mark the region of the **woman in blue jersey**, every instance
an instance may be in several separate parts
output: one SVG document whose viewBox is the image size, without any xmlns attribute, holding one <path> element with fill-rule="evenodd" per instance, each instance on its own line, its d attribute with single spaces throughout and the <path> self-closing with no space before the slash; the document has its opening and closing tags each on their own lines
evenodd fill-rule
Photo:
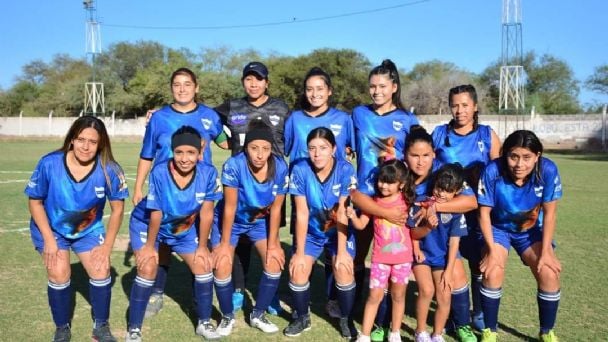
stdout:
<svg viewBox="0 0 608 342">
<path fill-rule="evenodd" d="M 540 324 L 539 341 L 558 341 L 553 331 L 560 299 L 560 282 L 561 264 L 554 253 L 553 238 L 556 227 L 557 201 L 562 197 L 562 185 L 556 164 L 543 156 L 543 147 L 537 136 L 532 131 L 519 130 L 512 133 L 505 139 L 500 157 L 489 164 L 481 176 L 478 189 L 478 197 L 480 216 L 479 221 L 485 247 L 480 269 L 483 274 L 483 282 L 481 291 L 485 325 L 482 336 L 482 342 L 497 341 L 497 320 L 508 254 L 512 245 L 525 265 L 529 266 L 537 282 L 537 298 Z"/>
<path fill-rule="evenodd" d="M 29 208 L 32 218 L 30 224 L 31 239 L 37 251 L 41 254 L 48 276 L 48 299 L 56 329 L 53 341 L 71 341 L 70 325 L 73 293 L 71 285 L 70 248 L 79 258 L 89 277 L 89 293 L 93 319 L 92 340 L 108 342 L 116 341 L 110 331 L 108 323 L 111 294 L 110 254 L 123 217 L 124 199 L 129 197 L 123 171 L 113 158 L 108 134 L 102 121 L 92 116 L 84 116 L 77 119 L 70 128 L 60 149 L 41 158 L 25 190 L 25 194 L 29 197 Z M 105 230 L 102 220 L 106 200 L 110 201 L 111 213 Z"/>
<path fill-rule="evenodd" d="M 263 123 L 253 121 L 245 138 L 243 151 L 228 159 L 224 164 L 221 178 L 223 186 L 224 199 L 216 206 L 214 223 L 211 233 L 211 240 L 215 270 L 215 283 L 216 293 L 223 316 L 217 330 L 221 336 L 229 336 L 235 322 L 232 299 L 234 289 L 231 277 L 233 259 L 237 242 L 241 236 L 247 236 L 257 249 L 264 269 L 259 283 L 255 306 L 250 315 L 250 325 L 266 333 L 278 332 L 278 327 L 266 318 L 265 313 L 278 288 L 285 257 L 279 239 L 279 227 L 281 215 L 281 209 L 288 186 L 288 169 L 283 159 L 272 152 L 273 137 L 270 128 Z"/>
<path fill-rule="evenodd" d="M 438 160 L 444 163 L 460 163 L 465 169 L 465 177 L 468 184 L 476 190 L 480 174 L 488 163 L 499 156 L 500 146 L 500 140 L 490 126 L 479 124 L 478 102 L 476 89 L 471 85 L 459 85 L 449 90 L 449 103 L 452 113 L 452 119 L 449 123 L 435 127 L 432 134 L 435 151 Z M 481 256 L 478 240 L 479 230 L 477 211 L 472 211 L 466 215 L 468 228 L 471 233 L 461 238 L 460 251 L 463 257 L 467 258 L 472 280 L 471 288 L 473 303 L 472 326 L 480 331 L 484 328 L 480 299 L 481 275 L 478 267 Z"/>
<path fill-rule="evenodd" d="M 354 302 L 355 288 L 353 270 L 354 244 L 354 235 L 348 230 L 345 209 L 346 197 L 355 186 L 356 180 L 353 166 L 348 162 L 335 157 L 336 145 L 334 134 L 328 128 L 319 127 L 312 130 L 307 137 L 309 158 L 298 161 L 291 167 L 289 193 L 294 196 L 295 208 L 297 217 L 293 245 L 294 249 L 289 265 L 290 281 L 289 285 L 293 297 L 292 305 L 297 315 L 283 332 L 287 336 L 297 336 L 312 327 L 309 313 L 310 287 L 309 279 L 316 260 L 324 250 L 332 256 L 336 283 L 337 295 L 341 310 L 340 327 L 343 337 L 354 338 L 357 333 L 352 321 L 351 313 Z"/>
<path fill-rule="evenodd" d="M 376 177 L 379 163 L 385 160 L 394 159 L 402 159 L 405 141 L 412 125 L 418 124 L 417 118 L 405 109 L 401 101 L 401 85 L 398 71 L 394 63 L 387 59 L 371 70 L 368 77 L 369 85 L 369 93 L 372 100 L 372 104 L 356 106 L 351 113 L 354 126 L 357 151 L 357 170 L 358 190 L 368 196 L 373 196 L 375 192 Z M 355 276 L 358 288 L 357 297 L 359 301 L 365 272 L 365 260 L 369 251 L 373 235 L 373 228 L 370 223 L 367 228 L 361 231 L 356 230 L 357 252 L 355 259 Z M 386 302 L 385 300 L 378 310 L 376 321 L 381 323 L 384 319 L 386 310 Z M 372 333 L 372 340 L 381 340 L 385 337 L 380 333 L 384 330 L 380 329 Z"/>
<path fill-rule="evenodd" d="M 333 89 L 330 76 L 319 67 L 312 67 L 304 78 L 304 91 L 300 97 L 299 105 L 301 109 L 292 112 L 285 122 L 285 154 L 290 158 L 290 165 L 299 160 L 308 158 L 307 136 L 312 129 L 319 127 L 325 127 L 331 129 L 336 139 L 336 157 L 344 159 L 355 150 L 354 141 L 354 130 L 352 120 L 350 115 L 330 106 L 330 99 Z M 326 254 L 325 266 L 326 272 L 328 301 L 326 305 L 326 310 L 330 317 L 340 318 L 340 311 L 335 296 L 331 262 Z M 295 222 L 295 211 L 291 211 L 291 226 L 293 230 Z"/>
<path fill-rule="evenodd" d="M 174 102 L 154 112 L 147 124 L 137 169 L 134 193 L 132 199 L 133 204 L 137 205 L 144 196 L 143 188 L 149 172 L 152 167 L 172 157 L 171 136 L 180 126 L 187 125 L 195 128 L 202 137 L 201 142 L 202 149 L 201 160 L 212 165 L 210 142 L 214 140 L 222 148 L 228 147 L 220 118 L 214 110 L 196 101 L 196 98 L 199 88 L 196 76 L 190 69 L 181 68 L 174 71 L 169 81 Z M 163 302 L 163 295 L 170 259 L 170 250 L 162 243 L 159 252 L 160 264 L 153 293 L 146 311 L 147 316 L 155 314 L 161 309 Z"/>
<path fill-rule="evenodd" d="M 134 208 L 130 222 L 130 232 L 131 246 L 134 251 L 137 265 L 137 275 L 131 289 L 129 306 L 127 342 L 141 341 L 141 330 L 145 313 L 158 267 L 158 244 L 163 243 L 179 254 L 194 275 L 194 294 L 198 319 L 197 333 L 208 339 L 221 338 L 210 321 L 211 311 L 213 280 L 211 254 L 207 247 L 207 242 L 213 218 L 214 201 L 221 199 L 221 190 L 216 170 L 209 164 L 199 162 L 201 151 L 201 136 L 195 128 L 188 126 L 182 126 L 171 137 L 173 157 L 157 164 L 151 171 L 149 185 L 149 194 Z"/>
</svg>

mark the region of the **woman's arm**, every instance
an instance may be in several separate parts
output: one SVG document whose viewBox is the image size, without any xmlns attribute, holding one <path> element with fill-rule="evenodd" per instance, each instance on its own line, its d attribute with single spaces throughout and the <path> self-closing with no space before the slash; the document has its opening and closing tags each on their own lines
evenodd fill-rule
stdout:
<svg viewBox="0 0 608 342">
<path fill-rule="evenodd" d="M 436 212 L 453 213 L 466 213 L 470 211 L 478 208 L 478 204 L 475 195 L 467 195 L 459 194 L 451 200 L 446 202 L 440 203 L 435 202 L 434 208 Z"/>
<path fill-rule="evenodd" d="M 395 207 L 389 208 L 385 208 L 377 204 L 372 198 L 357 190 L 353 190 L 350 195 L 353 203 L 368 215 L 384 218 L 393 223 L 400 226 L 405 225 L 408 215 L 406 206 Z"/>
<path fill-rule="evenodd" d="M 132 199 L 133 205 L 137 205 L 143 198 L 143 187 L 146 177 L 147 177 L 152 165 L 152 161 L 150 160 L 140 158 L 137 167 L 137 171 L 134 189 L 134 193 Z"/>
<path fill-rule="evenodd" d="M 110 265 L 110 255 L 117 235 L 123 220 L 124 208 L 124 200 L 114 200 L 110 202 L 111 212 L 107 226 L 105 239 L 103 244 L 92 249 L 91 254 L 94 268 L 98 270 L 105 269 L 109 269 Z"/>
<path fill-rule="evenodd" d="M 552 243 L 556 226 L 556 222 L 557 200 L 549 202 L 545 202 L 542 204 L 543 208 L 543 215 L 542 238 L 541 253 L 537 267 L 537 272 L 540 272 L 543 267 L 549 267 L 552 271 L 558 275 L 561 271 L 561 264 L 555 255 Z"/>
<path fill-rule="evenodd" d="M 270 209 L 270 219 L 267 243 L 267 253 L 266 262 L 267 264 L 274 260 L 278 263 L 281 270 L 283 269 L 285 258 L 283 250 L 280 244 L 279 233 L 281 217 L 281 209 L 286 195 L 281 194 L 276 196 Z"/>
<path fill-rule="evenodd" d="M 491 130 L 491 144 L 490 155 L 490 159 L 493 160 L 499 157 L 500 155 L 501 144 L 500 140 L 498 136 L 494 131 L 495 130 Z"/>
</svg>

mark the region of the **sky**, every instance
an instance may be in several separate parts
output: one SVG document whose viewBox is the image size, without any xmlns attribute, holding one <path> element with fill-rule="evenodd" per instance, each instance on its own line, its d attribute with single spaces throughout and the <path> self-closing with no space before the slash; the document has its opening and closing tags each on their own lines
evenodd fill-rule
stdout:
<svg viewBox="0 0 608 342">
<path fill-rule="evenodd" d="M 502 0 L 474 0 L 464 1 L 442 0 L 308 0 L 304 1 L 276 0 L 227 0 L 221 1 L 199 0 L 95 0 L 97 17 L 101 25 L 101 40 L 103 49 L 117 42 L 156 41 L 173 48 L 187 48 L 198 53 L 201 48 L 227 46 L 237 50 L 253 48 L 263 53 L 272 52 L 292 56 L 306 54 L 318 48 L 354 49 L 364 54 L 375 65 L 390 57 L 401 69 L 410 70 L 417 63 L 435 59 L 452 63 L 468 71 L 479 73 L 501 55 Z M 608 96 L 586 90 L 581 83 L 592 74 L 595 67 L 608 63 L 608 30 L 606 26 L 607 0 L 560 1 L 550 0 L 521 0 L 522 16 L 523 50 L 550 54 L 567 62 L 581 84 L 580 100 L 582 105 L 594 102 L 608 103 Z M 62 53 L 76 58 L 85 57 L 85 25 L 88 15 L 81 1 L 30 0 L 26 1 L 2 1 L 0 8 L 0 48 L 3 56 L 0 62 L 0 88 L 6 90 L 14 84 L 24 65 L 34 60 L 51 61 L 54 55 Z"/>
</svg>

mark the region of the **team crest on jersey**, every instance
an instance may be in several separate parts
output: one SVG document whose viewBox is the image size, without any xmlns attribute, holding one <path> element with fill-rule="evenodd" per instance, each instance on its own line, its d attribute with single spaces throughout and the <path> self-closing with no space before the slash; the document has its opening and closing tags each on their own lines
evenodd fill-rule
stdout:
<svg viewBox="0 0 608 342">
<path fill-rule="evenodd" d="M 477 142 L 478 146 L 480 152 L 483 153 L 485 148 L 483 141 L 479 141 Z"/>
<path fill-rule="evenodd" d="M 542 197 L 542 195 L 544 187 L 541 185 L 542 186 L 534 187 L 535 196 L 536 195 L 538 197 Z"/>
<path fill-rule="evenodd" d="M 393 129 L 397 131 L 401 131 L 401 130 L 403 127 L 403 123 L 398 121 L 393 121 L 392 123 Z"/>
<path fill-rule="evenodd" d="M 105 196 L 105 187 L 94 187 L 97 198 L 104 198 Z"/>
<path fill-rule="evenodd" d="M 203 192 L 196 192 L 195 195 L 196 201 L 198 204 L 202 204 L 203 200 L 204 202 L 205 193 Z"/>
<path fill-rule="evenodd" d="M 147 231 L 145 232 L 139 232 L 139 238 L 141 242 L 142 243 L 146 243 L 147 239 Z"/>
<path fill-rule="evenodd" d="M 449 223 L 452 218 L 452 214 L 448 213 L 441 213 L 440 215 L 440 219 L 443 224 L 445 224 Z"/>
<path fill-rule="evenodd" d="M 30 188 L 35 188 L 37 185 L 36 180 L 37 182 L 38 176 L 38 170 L 34 170 L 34 171 L 27 185 Z"/>
<path fill-rule="evenodd" d="M 211 120 L 207 119 L 203 119 L 205 118 L 201 119 L 201 122 L 203 126 L 206 130 L 210 129 L 212 122 Z"/>
<path fill-rule="evenodd" d="M 332 192 L 335 196 L 339 196 L 340 194 L 340 192 L 341 184 L 337 184 L 332 186 Z"/>
<path fill-rule="evenodd" d="M 335 136 L 337 137 L 340 133 L 342 129 L 342 125 L 336 124 L 330 124 L 330 129 L 334 135 Z"/>
<path fill-rule="evenodd" d="M 277 126 L 278 125 L 280 121 L 280 117 L 277 115 L 269 115 L 269 120 L 273 126 Z"/>
<path fill-rule="evenodd" d="M 247 115 L 243 114 L 235 114 L 230 117 L 230 123 L 234 125 L 242 125 L 246 123 L 247 121 Z"/>
</svg>

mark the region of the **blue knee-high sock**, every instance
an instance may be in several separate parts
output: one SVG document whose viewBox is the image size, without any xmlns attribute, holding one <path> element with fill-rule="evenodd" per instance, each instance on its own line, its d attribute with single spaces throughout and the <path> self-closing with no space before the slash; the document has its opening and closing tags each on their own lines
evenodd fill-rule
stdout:
<svg viewBox="0 0 608 342">
<path fill-rule="evenodd" d="M 363 264 L 361 265 L 355 265 L 354 275 L 356 286 L 355 298 L 358 302 L 363 299 L 362 298 L 362 292 L 364 287 L 365 271 L 365 265 Z"/>
<path fill-rule="evenodd" d="M 234 287 L 233 285 L 231 275 L 227 279 L 218 279 L 214 277 L 214 281 L 216 294 L 219 304 L 222 315 L 226 317 L 233 317 L 234 315 L 233 311 L 234 311 L 232 300 L 232 296 L 234 291 Z"/>
<path fill-rule="evenodd" d="M 47 291 L 49 304 L 54 322 L 57 327 L 62 327 L 67 326 L 70 322 L 70 313 L 72 306 L 72 293 L 71 282 L 69 279 L 66 283 L 60 284 L 56 284 L 48 280 Z"/>
<path fill-rule="evenodd" d="M 335 300 L 336 298 L 335 284 L 335 280 L 333 272 L 333 268 L 331 258 L 328 253 L 326 257 L 324 264 L 325 275 L 326 293 L 328 299 L 331 300 Z"/>
<path fill-rule="evenodd" d="M 158 270 L 157 268 L 157 273 L 153 287 L 153 293 L 156 294 L 163 294 L 166 284 L 167 277 L 169 266 L 167 265 L 159 265 Z"/>
<path fill-rule="evenodd" d="M 199 320 L 203 321 L 207 321 L 211 318 L 213 295 L 213 275 L 210 271 L 209 273 L 197 275 L 194 275 L 194 281 L 193 285 L 194 296 L 196 304 L 197 315 Z"/>
<path fill-rule="evenodd" d="M 387 312 L 390 312 L 388 307 L 392 307 L 391 302 L 391 297 L 389 291 L 385 289 L 383 298 L 378 307 L 377 314 L 375 320 L 375 325 L 379 327 L 388 327 L 388 318 L 392 315 L 387 315 Z"/>
<path fill-rule="evenodd" d="M 109 313 L 111 298 L 111 276 L 106 277 L 108 278 L 99 280 L 89 279 L 89 296 L 92 308 L 95 328 L 101 324 L 107 323 L 109 318 Z"/>
<path fill-rule="evenodd" d="M 349 284 L 342 285 L 336 282 L 337 296 L 342 318 L 346 318 L 351 316 L 351 314 L 355 299 L 356 285 L 355 281 Z"/>
<path fill-rule="evenodd" d="M 470 324 L 469 304 L 469 288 L 468 284 L 463 287 L 459 289 L 454 290 L 451 295 L 451 307 L 452 319 L 456 328 L 457 328 Z"/>
<path fill-rule="evenodd" d="M 280 281 L 281 273 L 268 273 L 264 271 L 260 280 L 256 299 L 256 303 L 253 310 L 253 316 L 258 317 L 264 313 L 270 304 L 273 299 L 275 295 Z"/>
<path fill-rule="evenodd" d="M 541 334 L 548 333 L 554 327 L 555 323 L 560 300 L 561 296 L 561 291 L 559 290 L 556 292 L 548 292 L 538 289 L 537 295 L 537 299 L 539 314 L 540 330 Z"/>
<path fill-rule="evenodd" d="M 129 303 L 129 312 L 128 329 L 137 328 L 141 329 L 146 309 L 152 290 L 154 284 L 154 280 L 150 280 L 137 276 L 132 286 Z"/>
<path fill-rule="evenodd" d="M 308 315 L 308 310 L 310 299 L 310 281 L 303 285 L 297 285 L 290 282 L 289 286 L 292 292 L 293 303 L 293 307 L 294 307 L 299 318 Z"/>
<path fill-rule="evenodd" d="M 488 328 L 492 331 L 497 331 L 498 311 L 499 313 L 500 300 L 502 296 L 502 288 L 489 288 L 482 285 L 480 292 L 481 292 L 481 302 L 484 315 L 484 321 L 486 328 Z"/>
<path fill-rule="evenodd" d="M 471 294 L 473 309 L 473 314 L 476 315 L 482 312 L 481 301 L 481 292 L 480 292 L 482 284 L 482 274 L 477 274 L 471 273 L 472 282 L 471 285 Z"/>
</svg>

